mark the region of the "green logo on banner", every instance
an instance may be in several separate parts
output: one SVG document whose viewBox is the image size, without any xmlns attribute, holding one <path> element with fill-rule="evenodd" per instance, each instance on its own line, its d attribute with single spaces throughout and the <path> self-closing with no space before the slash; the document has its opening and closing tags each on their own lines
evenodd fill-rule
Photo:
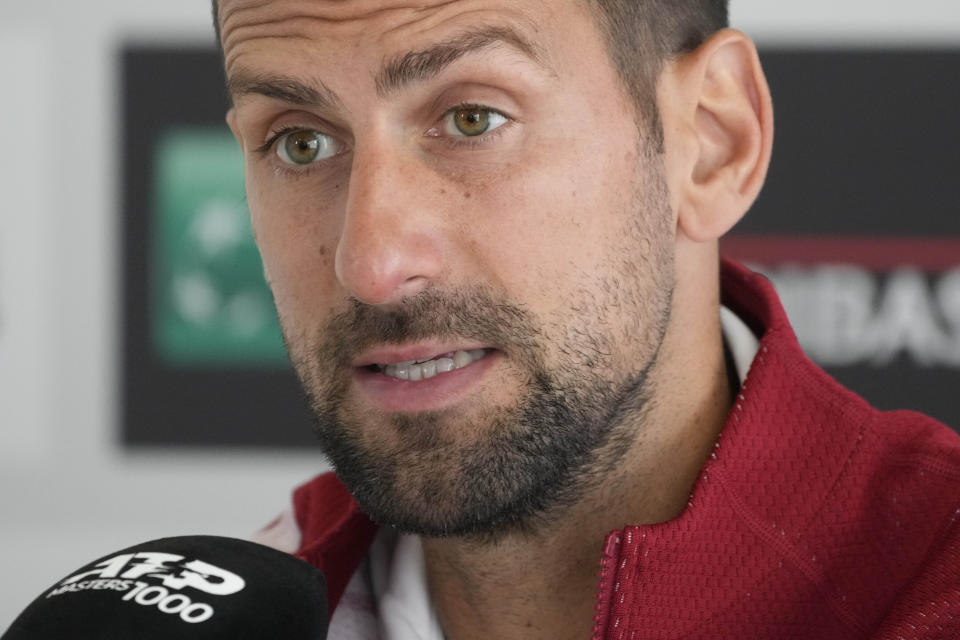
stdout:
<svg viewBox="0 0 960 640">
<path fill-rule="evenodd" d="M 175 365 L 258 368 L 288 365 L 270 293 L 263 277 L 261 261 L 253 240 L 244 193 L 242 155 L 235 140 L 225 127 L 183 127 L 168 130 L 160 139 L 155 153 L 154 218 L 151 232 L 153 271 L 151 320 L 154 348 L 164 362 Z"/>
</svg>

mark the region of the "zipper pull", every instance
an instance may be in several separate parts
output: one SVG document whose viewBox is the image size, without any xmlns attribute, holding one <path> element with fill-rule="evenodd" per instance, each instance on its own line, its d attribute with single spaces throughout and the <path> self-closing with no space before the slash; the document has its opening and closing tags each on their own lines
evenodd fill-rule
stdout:
<svg viewBox="0 0 960 640">
<path fill-rule="evenodd" d="M 600 565 L 598 590 L 596 598 L 594 621 L 591 640 L 602 640 L 606 632 L 606 628 L 608 623 L 619 559 L 622 546 L 623 536 L 621 531 L 613 531 L 607 537 L 604 544 Z"/>
</svg>

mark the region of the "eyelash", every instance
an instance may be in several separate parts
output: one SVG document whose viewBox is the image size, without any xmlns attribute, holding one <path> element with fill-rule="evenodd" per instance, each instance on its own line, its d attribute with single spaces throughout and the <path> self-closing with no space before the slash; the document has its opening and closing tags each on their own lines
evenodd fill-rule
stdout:
<svg viewBox="0 0 960 640">
<path fill-rule="evenodd" d="M 442 127 L 445 120 L 458 110 L 466 110 L 475 109 L 497 114 L 505 118 L 506 122 L 491 131 L 475 136 L 459 136 L 439 135 L 434 138 L 451 149 L 460 149 L 473 150 L 496 140 L 506 132 L 515 121 L 511 116 L 499 110 L 481 104 L 464 102 L 455 105 L 446 110 L 437 122 L 431 129 Z M 316 131 L 314 127 L 293 125 L 284 127 L 271 131 L 267 140 L 263 145 L 254 150 L 263 157 L 276 153 L 276 144 L 285 135 L 299 131 L 307 130 Z M 302 176 L 324 162 L 298 167 L 277 162 L 275 166 L 276 172 L 281 175 L 289 175 Z"/>
<path fill-rule="evenodd" d="M 471 150 L 494 141 L 503 135 L 505 129 L 509 129 L 515 121 L 511 116 L 499 110 L 477 103 L 461 103 L 451 107 L 443 114 L 438 122 L 442 123 L 455 112 L 461 110 L 478 110 L 500 115 L 507 121 L 491 131 L 485 132 L 477 136 L 436 136 L 451 149 L 460 149 L 464 148 Z"/>
<path fill-rule="evenodd" d="M 305 130 L 314 130 L 314 128 L 302 126 L 289 126 L 271 131 L 267 140 L 263 145 L 255 149 L 256 152 L 262 155 L 266 155 L 274 150 L 277 142 L 281 137 L 287 134 Z"/>
<path fill-rule="evenodd" d="M 284 127 L 271 131 L 267 140 L 263 145 L 255 149 L 256 153 L 267 160 L 276 155 L 276 144 L 283 136 L 300 131 L 315 131 L 327 136 L 314 127 L 293 125 Z M 274 172 L 280 178 L 296 178 L 305 177 L 327 165 L 323 162 L 319 162 L 301 166 L 290 165 L 275 158 L 271 158 L 276 161 L 270 163 Z M 339 153 L 331 157 L 336 157 Z"/>
</svg>

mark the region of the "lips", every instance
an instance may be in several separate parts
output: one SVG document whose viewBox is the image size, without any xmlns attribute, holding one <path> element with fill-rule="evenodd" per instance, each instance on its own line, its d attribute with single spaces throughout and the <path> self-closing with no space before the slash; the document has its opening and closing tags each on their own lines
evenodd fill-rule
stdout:
<svg viewBox="0 0 960 640">
<path fill-rule="evenodd" d="M 468 396 L 499 360 L 500 352 L 496 349 L 462 344 L 452 348 L 448 345 L 417 345 L 408 347 L 380 349 L 364 353 L 357 361 L 353 379 L 360 396 L 383 410 L 398 412 L 414 412 L 434 410 L 453 404 Z"/>
<path fill-rule="evenodd" d="M 475 349 L 470 351 L 460 350 L 450 352 L 426 359 L 419 360 L 377 365 L 386 376 L 403 380 L 419 381 L 424 380 L 468 366 L 474 362 L 483 358 L 488 354 L 489 350 L 483 349 Z"/>
<path fill-rule="evenodd" d="M 384 346 L 367 350 L 354 359 L 353 366 L 358 368 L 385 367 L 389 365 L 407 362 L 412 363 L 420 363 L 454 354 L 458 351 L 470 352 L 476 350 L 489 349 L 485 344 L 465 341 L 453 342 L 438 342 L 425 342 L 413 344 Z"/>
</svg>

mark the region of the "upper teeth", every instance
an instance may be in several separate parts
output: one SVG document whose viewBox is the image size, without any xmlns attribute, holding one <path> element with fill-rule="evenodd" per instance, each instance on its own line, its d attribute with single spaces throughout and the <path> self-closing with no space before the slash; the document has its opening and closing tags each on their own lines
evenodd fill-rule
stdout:
<svg viewBox="0 0 960 640">
<path fill-rule="evenodd" d="M 440 373 L 444 373 L 464 367 L 484 357 L 487 353 L 483 348 L 467 351 L 459 350 L 451 354 L 427 360 L 409 361 L 385 365 L 381 365 L 383 373 L 388 376 L 405 380 L 417 381 L 430 378 Z"/>
</svg>

